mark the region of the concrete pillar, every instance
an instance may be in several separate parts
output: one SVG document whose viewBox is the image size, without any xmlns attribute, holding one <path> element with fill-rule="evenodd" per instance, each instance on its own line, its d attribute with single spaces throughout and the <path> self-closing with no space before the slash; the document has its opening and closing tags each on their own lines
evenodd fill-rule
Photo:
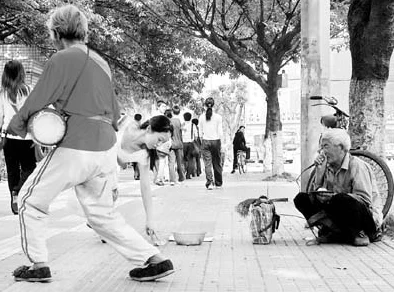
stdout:
<svg viewBox="0 0 394 292">
<path fill-rule="evenodd" d="M 330 61 L 329 57 L 330 53 L 329 43 L 330 37 L 330 0 L 302 0 L 301 7 L 301 168 L 302 170 L 312 164 L 317 153 L 319 138 L 323 128 L 320 124 L 320 120 L 321 116 L 332 112 L 329 107 L 323 106 L 311 106 L 320 102 L 315 100 L 310 100 L 310 96 L 316 95 L 329 96 Z M 308 173 L 303 174 L 301 181 L 302 190 L 305 190 L 309 177 Z"/>
</svg>

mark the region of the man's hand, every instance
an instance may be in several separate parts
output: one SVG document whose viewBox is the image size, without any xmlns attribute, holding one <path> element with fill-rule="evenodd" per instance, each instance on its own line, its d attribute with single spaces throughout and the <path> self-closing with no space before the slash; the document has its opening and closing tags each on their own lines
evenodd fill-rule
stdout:
<svg viewBox="0 0 394 292">
<path fill-rule="evenodd" d="M 156 228 L 154 223 L 150 220 L 147 220 L 146 222 L 146 226 L 145 228 L 146 234 L 150 236 L 155 233 Z"/>
<path fill-rule="evenodd" d="M 317 185 L 321 185 L 323 181 L 323 177 L 327 166 L 327 159 L 323 151 L 322 150 L 316 158 L 314 162 L 316 166 L 316 171 L 315 184 Z"/>
</svg>

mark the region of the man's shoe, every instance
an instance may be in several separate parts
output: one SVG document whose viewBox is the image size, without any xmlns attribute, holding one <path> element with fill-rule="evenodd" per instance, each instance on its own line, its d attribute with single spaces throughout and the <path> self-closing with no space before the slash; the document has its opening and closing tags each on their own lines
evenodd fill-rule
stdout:
<svg viewBox="0 0 394 292">
<path fill-rule="evenodd" d="M 136 268 L 130 271 L 129 274 L 131 279 L 142 282 L 147 281 L 153 281 L 160 278 L 167 276 L 173 273 L 174 271 L 173 265 L 171 261 L 168 259 L 158 263 L 149 263 L 142 267 Z"/>
<path fill-rule="evenodd" d="M 235 173 L 235 172 L 234 168 L 231 172 L 231 174 Z"/>
<path fill-rule="evenodd" d="M 11 209 L 13 214 L 16 215 L 18 214 L 18 195 L 16 191 L 13 191 L 11 197 Z"/>
<path fill-rule="evenodd" d="M 13 274 L 15 281 L 39 282 L 50 282 L 52 278 L 51 273 L 49 267 L 44 267 L 36 269 L 32 269 L 31 270 L 29 266 L 21 266 L 14 271 Z"/>
<path fill-rule="evenodd" d="M 213 188 L 213 183 L 209 182 L 208 181 L 205 185 L 208 190 L 212 190 Z"/>
<path fill-rule="evenodd" d="M 353 243 L 354 246 L 368 246 L 370 242 L 369 237 L 363 232 L 365 231 L 360 231 L 358 235 L 354 238 Z"/>
</svg>

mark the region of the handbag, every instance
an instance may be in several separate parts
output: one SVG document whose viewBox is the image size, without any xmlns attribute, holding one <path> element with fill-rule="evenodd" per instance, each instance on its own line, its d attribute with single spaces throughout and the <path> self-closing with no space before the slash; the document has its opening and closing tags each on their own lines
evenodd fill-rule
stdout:
<svg viewBox="0 0 394 292">
<path fill-rule="evenodd" d="M 276 229 L 278 229 L 280 221 L 280 216 L 276 213 L 275 206 L 272 200 L 270 200 L 265 196 L 261 196 L 255 203 L 251 204 L 249 212 L 250 212 L 250 229 L 252 237 L 253 244 L 268 244 L 271 242 L 272 236 Z"/>
<path fill-rule="evenodd" d="M 62 107 L 60 110 L 53 110 L 46 107 L 38 111 L 31 116 L 28 121 L 28 129 L 35 143 L 41 146 L 45 146 L 49 147 L 58 145 L 63 139 L 66 133 L 67 127 L 67 123 L 68 116 L 64 111 L 75 88 L 86 66 L 87 62 L 89 58 L 89 48 L 87 48 L 87 52 L 85 61 Z M 48 129 L 45 131 L 37 128 L 45 125 L 48 125 Z"/>
</svg>

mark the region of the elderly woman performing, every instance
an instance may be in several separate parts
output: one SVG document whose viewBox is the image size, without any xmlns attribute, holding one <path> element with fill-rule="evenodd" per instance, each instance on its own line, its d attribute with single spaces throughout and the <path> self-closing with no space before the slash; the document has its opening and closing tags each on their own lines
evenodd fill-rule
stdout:
<svg viewBox="0 0 394 292">
<path fill-rule="evenodd" d="M 11 134 L 25 137 L 27 130 L 27 122 L 33 114 L 51 104 L 57 109 L 62 109 L 69 116 L 67 120 L 67 131 L 61 142 L 40 162 L 24 184 L 18 196 L 19 214 L 22 248 L 32 266 L 20 266 L 13 274 L 16 281 L 46 282 L 51 280 L 51 272 L 48 265 L 48 253 L 45 236 L 50 204 L 62 191 L 73 188 L 88 220 L 89 225 L 105 240 L 136 267 L 130 271 L 130 277 L 135 280 L 146 281 L 163 277 L 173 272 L 172 262 L 163 257 L 158 249 L 150 244 L 126 222 L 122 216 L 114 209 L 112 193 L 115 183 L 117 160 L 116 133 L 119 110 L 112 86 L 112 76 L 108 64 L 96 52 L 89 50 L 85 44 L 88 28 L 86 16 L 74 5 L 66 5 L 51 12 L 47 25 L 53 42 L 58 51 L 48 61 L 36 86 L 20 110 L 12 119 L 7 130 Z M 152 124 L 146 131 L 146 148 L 152 147 L 169 136 L 168 131 L 162 134 L 151 135 Z M 151 228 L 150 203 L 147 199 L 147 228 Z"/>
<path fill-rule="evenodd" d="M 383 217 L 382 212 L 378 210 L 374 203 L 374 199 L 379 197 L 375 177 L 369 165 L 360 159 L 352 156 L 349 152 L 351 144 L 349 134 L 343 129 L 326 129 L 322 135 L 320 145 L 321 149 L 315 161 L 316 167 L 316 173 L 311 190 L 306 193 L 299 193 L 294 200 L 295 206 L 306 218 L 310 226 L 320 226 L 317 243 L 339 242 L 346 242 L 358 246 L 364 246 L 379 239 L 379 230 L 381 226 Z"/>
</svg>

